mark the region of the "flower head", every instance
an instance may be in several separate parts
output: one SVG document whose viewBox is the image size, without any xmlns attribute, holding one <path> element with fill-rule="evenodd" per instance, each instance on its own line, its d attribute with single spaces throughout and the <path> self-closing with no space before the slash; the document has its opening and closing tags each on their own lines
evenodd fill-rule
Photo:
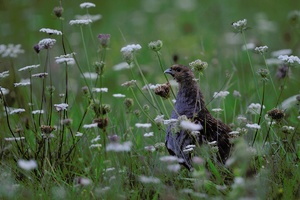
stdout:
<svg viewBox="0 0 300 200">
<path fill-rule="evenodd" d="M 87 25 L 93 22 L 92 21 L 91 19 L 81 19 L 79 20 L 70 20 L 69 24 L 72 25 Z"/>
<path fill-rule="evenodd" d="M 56 41 L 55 39 L 47 38 L 45 39 L 44 39 L 40 41 L 39 42 L 38 44 L 39 50 L 45 49 L 49 49 L 53 47 L 53 46 L 56 42 Z"/>
<path fill-rule="evenodd" d="M 162 98 L 167 99 L 170 97 L 170 89 L 171 87 L 169 82 L 167 82 L 167 83 L 159 85 L 159 86 L 154 89 L 154 93 L 157 95 L 161 96 Z"/>
<path fill-rule="evenodd" d="M 88 8 L 95 7 L 97 6 L 93 3 L 87 2 L 82 3 L 80 4 L 80 8 L 84 9 L 82 8 Z"/>
<path fill-rule="evenodd" d="M 56 17 L 61 18 L 63 12 L 63 8 L 59 6 L 60 7 L 56 7 L 53 9 L 53 13 L 54 13 Z"/>
<path fill-rule="evenodd" d="M 23 169 L 29 171 L 34 169 L 38 167 L 37 162 L 34 160 L 27 160 L 19 159 L 18 162 L 18 166 Z"/>
<path fill-rule="evenodd" d="M 241 20 L 238 20 L 240 21 L 234 22 L 232 23 L 232 27 L 237 31 L 241 33 L 248 28 L 247 25 L 247 20 L 245 19 Z"/>
<path fill-rule="evenodd" d="M 153 41 L 148 44 L 148 47 L 152 50 L 156 52 L 160 51 L 161 47 L 162 49 L 163 43 L 161 40 L 156 40 L 158 41 Z"/>
<path fill-rule="evenodd" d="M 56 59 L 55 60 L 57 64 L 66 63 L 68 65 L 74 65 L 75 63 L 75 61 L 73 57 L 75 55 L 74 51 L 73 53 L 59 56 L 54 58 Z"/>
<path fill-rule="evenodd" d="M 220 92 L 215 92 L 213 96 L 213 98 L 220 98 L 218 97 L 223 98 L 224 98 L 229 94 L 231 94 L 227 91 L 218 91 Z"/>
<path fill-rule="evenodd" d="M 54 29 L 47 28 L 43 28 L 39 30 L 41 31 L 39 32 L 44 32 L 50 35 L 54 34 L 55 35 L 62 35 L 62 32 Z"/>
<path fill-rule="evenodd" d="M 64 103 L 60 103 L 62 104 L 54 104 L 54 106 L 58 112 L 62 111 L 63 110 L 67 110 L 68 106 L 68 104 Z"/>
<path fill-rule="evenodd" d="M 246 128 L 247 127 L 251 129 L 261 129 L 261 126 L 255 123 L 256 124 L 246 124 Z"/>
<path fill-rule="evenodd" d="M 280 121 L 284 118 L 285 114 L 283 110 L 279 110 L 278 108 L 275 108 L 267 112 L 267 115 L 272 118 L 272 119 L 276 121 Z"/>
<path fill-rule="evenodd" d="M 183 129 L 193 131 L 198 131 L 204 128 L 202 126 L 201 124 L 196 124 L 187 120 L 184 120 L 180 122 L 180 127 Z"/>
<path fill-rule="evenodd" d="M 254 51 L 255 49 L 255 53 L 256 52 L 262 55 L 266 52 L 267 52 L 268 48 L 267 46 L 258 46 L 260 47 L 255 47 Z"/>
<path fill-rule="evenodd" d="M 188 66 L 192 67 L 192 70 L 199 72 L 202 74 L 204 70 L 208 67 L 208 63 L 200 60 L 201 59 L 198 59 L 194 61 L 188 64 L 190 65 Z"/>
<path fill-rule="evenodd" d="M 129 141 L 122 143 L 123 144 L 117 142 L 113 142 L 109 143 L 106 147 L 106 151 L 121 152 L 127 152 L 131 150 L 132 142 L 130 141 Z"/>
<path fill-rule="evenodd" d="M 41 65 L 37 64 L 39 65 L 34 65 L 26 66 L 22 68 L 21 68 L 17 71 L 22 71 L 29 70 L 30 71 L 35 68 L 37 68 Z"/>
<path fill-rule="evenodd" d="M 3 71 L 5 72 L 1 72 L 0 75 L 0 79 L 4 78 L 9 76 L 9 71 Z"/>
<path fill-rule="evenodd" d="M 292 56 L 285 55 L 282 55 L 278 56 L 278 59 L 283 61 L 287 63 L 288 64 L 292 65 L 298 63 L 296 64 L 300 64 L 300 60 L 298 56 L 296 56 L 290 55 Z"/>
<path fill-rule="evenodd" d="M 138 81 L 134 80 L 130 80 L 132 81 L 128 81 L 120 85 L 123 86 L 127 87 L 131 87 L 137 84 L 135 83 Z"/>
<path fill-rule="evenodd" d="M 259 114 L 261 110 L 261 106 L 261 104 L 257 103 L 251 103 L 248 107 L 247 112 L 251 113 L 252 114 Z M 264 104 L 262 107 L 264 107 L 262 109 L 266 109 L 265 108 Z"/>
<path fill-rule="evenodd" d="M 99 34 L 98 37 L 99 40 L 101 45 L 103 48 L 107 48 L 110 41 L 110 36 L 111 38 L 110 34 Z"/>
<path fill-rule="evenodd" d="M 20 79 L 22 80 L 18 83 L 14 83 L 14 87 L 22 86 L 26 86 L 31 84 L 29 79 Z"/>
<path fill-rule="evenodd" d="M 132 63 L 133 59 L 133 55 L 136 51 L 141 49 L 142 47 L 138 44 L 132 44 L 121 48 L 121 52 L 123 55 L 124 60 L 130 65 Z"/>
<path fill-rule="evenodd" d="M 17 45 L 12 44 L 4 45 L 5 44 L 0 44 L 0 55 L 3 57 L 8 57 L 15 58 L 19 55 L 18 54 L 24 53 L 24 51 L 25 50 L 21 49 L 21 44 L 15 44 Z"/>
<path fill-rule="evenodd" d="M 153 125 L 150 123 L 137 123 L 134 125 L 138 128 L 149 128 Z"/>
</svg>

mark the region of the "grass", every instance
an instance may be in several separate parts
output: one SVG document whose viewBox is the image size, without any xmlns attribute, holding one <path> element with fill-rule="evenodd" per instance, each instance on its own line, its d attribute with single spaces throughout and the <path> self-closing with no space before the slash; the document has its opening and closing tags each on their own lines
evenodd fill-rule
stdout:
<svg viewBox="0 0 300 200">
<path fill-rule="evenodd" d="M 247 2 L 232 1 L 232 5 L 227 5 L 223 1 L 196 3 L 192 7 L 186 8 L 171 1 L 152 3 L 132 1 L 125 2 L 96 4 L 96 8 L 82 9 L 72 3 L 62 1 L 54 2 L 42 12 L 37 8 L 44 7 L 42 3 L 32 6 L 10 2 L 3 5 L 4 12 L 14 6 L 21 14 L 28 13 L 32 20 L 20 18 L 14 23 L 12 14 L 7 14 L 7 21 L 0 26 L 8 27 L 1 35 L 11 43 L 20 43 L 26 52 L 15 57 L 1 57 L 0 73 L 9 70 L 9 76 L 0 78 L 1 88 L 9 88 L 10 94 L 1 93 L 0 138 L 0 197 L 10 199 L 83 199 L 186 199 L 211 198 L 234 199 L 245 198 L 296 199 L 300 196 L 299 185 L 300 176 L 298 168 L 300 152 L 299 147 L 299 101 L 295 98 L 299 93 L 299 64 L 269 64 L 268 59 L 274 57 L 271 52 L 282 49 L 291 49 L 293 55 L 299 55 L 299 32 L 300 14 L 291 15 L 294 8 L 287 4 L 273 5 L 272 10 L 267 6 L 272 2 L 263 5 L 257 1 Z M 195 159 L 193 172 L 189 172 L 182 167 L 178 170 L 178 164 L 169 160 L 164 141 L 166 126 L 156 118 L 163 115 L 165 120 L 169 118 L 173 105 L 172 100 L 178 89 L 174 85 L 169 99 L 164 99 L 156 95 L 152 89 L 141 89 L 148 84 L 162 84 L 168 82 L 163 73 L 174 61 L 174 57 L 179 57 L 177 62 L 187 65 L 198 58 L 208 63 L 208 67 L 201 75 L 195 72 L 209 109 L 222 108 L 222 112 L 212 113 L 228 124 L 238 133 L 231 141 L 236 145 L 225 167 L 215 161 L 217 150 L 213 146 L 205 145 L 194 149 Z M 102 13 L 104 18 L 87 25 L 72 26 L 68 23 L 77 14 L 97 14 Z M 52 48 L 44 49 L 37 53 L 31 49 L 33 45 L 48 37 L 57 40 Z M 242 46 L 252 42 L 256 46 L 268 46 L 268 51 L 260 54 L 251 49 L 242 50 Z M 129 44 L 140 44 L 142 48 L 123 56 L 120 49 Z M 75 64 L 55 63 L 55 57 L 76 52 L 69 57 Z M 160 51 L 151 51 L 147 44 L 158 39 L 164 43 Z M 246 27 L 235 31 L 231 23 L 244 18 L 248 19 Z M 49 27 L 62 31 L 64 35 L 48 35 L 37 31 Z M 97 34 L 111 34 L 109 46 L 101 46 Z M 56 17 L 51 10 L 62 3 L 64 10 L 62 18 Z M 125 61 L 134 67 L 117 71 L 113 69 L 116 64 Z M 229 95 L 222 99 L 213 99 L 214 92 L 229 91 Z M 28 170 L 19 162 L 31 160 L 38 165 Z M 22 78 L 30 78 L 31 85 L 14 87 Z M 82 78 L 85 72 L 96 73 L 96 79 Z M 32 64 L 41 66 L 30 70 L 17 71 L 21 68 Z M 24 108 L 25 112 L 10 114 L 10 108 Z M 44 78 L 35 78 L 32 74 L 47 72 L 48 76 Z M 278 74 L 278 68 L 285 66 L 289 75 Z M 250 103 L 263 104 L 265 108 L 259 106 L 250 111 Z M 107 92 L 93 92 L 93 88 L 108 88 Z M 261 129 L 250 129 L 247 124 L 259 124 Z M 122 86 L 126 81 L 137 80 L 130 87 Z M 68 104 L 67 110 L 56 110 L 64 105 L 54 106 L 62 103 Z M 24 24 L 24 34 L 21 34 L 17 24 Z M 32 110 L 44 110 L 43 114 L 32 114 Z M 153 137 L 144 137 L 145 133 L 153 132 Z M 112 97 L 117 93 L 124 94 L 122 98 Z M 24 138 L 16 141 L 7 139 L 20 137 Z M 276 121 L 275 125 L 268 124 Z"/>
</svg>

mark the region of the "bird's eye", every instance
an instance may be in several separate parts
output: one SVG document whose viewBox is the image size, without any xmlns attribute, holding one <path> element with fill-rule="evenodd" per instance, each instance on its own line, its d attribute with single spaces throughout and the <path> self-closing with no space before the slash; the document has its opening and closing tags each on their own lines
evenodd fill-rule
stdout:
<svg viewBox="0 0 300 200">
<path fill-rule="evenodd" d="M 177 72 L 180 72 L 181 70 L 182 69 L 178 68 L 174 70 Z"/>
</svg>

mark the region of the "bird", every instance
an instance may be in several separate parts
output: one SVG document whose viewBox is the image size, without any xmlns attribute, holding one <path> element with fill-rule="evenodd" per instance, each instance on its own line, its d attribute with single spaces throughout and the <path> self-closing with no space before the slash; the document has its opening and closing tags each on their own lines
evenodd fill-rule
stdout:
<svg viewBox="0 0 300 200">
<path fill-rule="evenodd" d="M 190 171 L 194 170 L 192 163 L 192 153 L 183 150 L 189 145 L 201 145 L 207 143 L 216 142 L 218 149 L 217 159 L 219 163 L 225 164 L 225 163 L 229 156 L 232 146 L 229 139 L 229 134 L 231 131 L 230 127 L 221 121 L 213 117 L 205 105 L 204 97 L 196 80 L 193 72 L 189 67 L 179 64 L 175 64 L 163 72 L 172 76 L 178 84 L 179 86 L 174 108 L 171 114 L 171 119 L 177 119 L 181 116 L 186 116 L 186 118 L 194 124 L 197 124 L 199 128 L 198 134 L 191 134 L 191 131 L 183 128 L 178 129 L 174 129 L 172 123 L 169 124 L 166 131 L 165 145 L 170 155 L 177 156 L 179 163 L 186 167 Z"/>
</svg>

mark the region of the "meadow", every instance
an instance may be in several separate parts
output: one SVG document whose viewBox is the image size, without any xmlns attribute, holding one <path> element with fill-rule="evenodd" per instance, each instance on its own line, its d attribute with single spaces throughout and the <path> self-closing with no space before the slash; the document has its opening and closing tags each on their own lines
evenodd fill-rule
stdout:
<svg viewBox="0 0 300 200">
<path fill-rule="evenodd" d="M 231 1 L 163 0 L 95 1 L 89 2 L 71 1 L 0 1 L 1 34 L 0 50 L 0 199 L 7 199 L 300 199 L 299 144 L 300 102 L 300 47 L 300 2 L 292 0 L 277 3 L 272 1 Z M 216 158 L 218 151 L 213 142 L 191 148 L 194 170 L 189 171 L 179 164 L 177 158 L 169 155 L 165 146 L 165 134 L 178 88 L 176 82 L 163 72 L 176 62 L 192 68 L 205 98 L 206 104 L 213 115 L 232 127 L 231 140 L 235 147 L 225 165 L 221 165 Z M 171 87 L 168 91 L 164 89 L 169 81 Z M 194 63 L 205 64 L 201 67 Z"/>
</svg>

